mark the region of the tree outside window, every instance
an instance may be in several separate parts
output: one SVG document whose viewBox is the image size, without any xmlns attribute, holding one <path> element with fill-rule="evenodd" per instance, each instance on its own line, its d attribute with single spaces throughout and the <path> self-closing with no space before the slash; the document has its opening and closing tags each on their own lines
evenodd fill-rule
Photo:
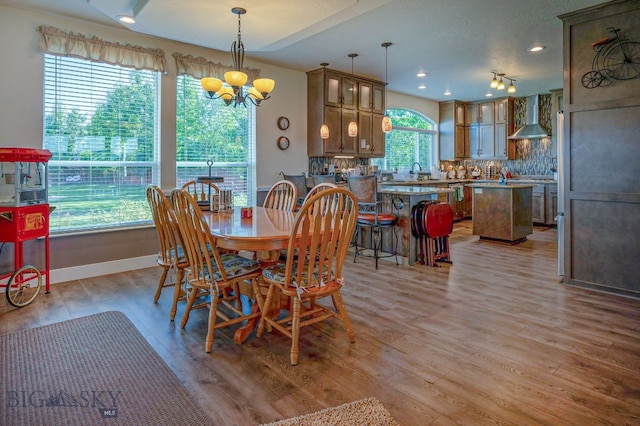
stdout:
<svg viewBox="0 0 640 426">
<path fill-rule="evenodd" d="M 44 112 L 44 148 L 49 149 L 53 155 L 49 163 L 49 203 L 56 207 L 50 217 L 50 231 L 54 233 L 90 229 L 126 226 L 146 222 L 151 218 L 144 191 L 145 185 L 158 182 L 159 168 L 158 160 L 159 142 L 158 98 L 160 85 L 158 72 L 137 70 L 75 58 L 56 56 L 45 54 Z"/>
<path fill-rule="evenodd" d="M 385 157 L 371 160 L 372 165 L 377 165 L 380 170 L 405 172 L 409 171 L 414 163 L 418 162 L 424 170 L 429 170 L 432 164 L 436 164 L 434 145 L 436 140 L 435 123 L 428 118 L 416 112 L 404 109 L 388 109 L 387 113 L 392 120 L 393 130 L 385 136 Z"/>
<path fill-rule="evenodd" d="M 217 185 L 222 188 L 231 189 L 234 194 L 234 204 L 239 205 L 252 205 L 255 191 L 255 106 L 239 107 L 226 106 L 221 99 L 212 100 L 206 97 L 198 80 L 188 76 L 179 76 L 177 83 L 176 150 L 177 167 L 176 171 L 178 186 L 199 176 L 208 176 L 210 171 L 212 176 L 224 177 L 224 182 Z"/>
</svg>

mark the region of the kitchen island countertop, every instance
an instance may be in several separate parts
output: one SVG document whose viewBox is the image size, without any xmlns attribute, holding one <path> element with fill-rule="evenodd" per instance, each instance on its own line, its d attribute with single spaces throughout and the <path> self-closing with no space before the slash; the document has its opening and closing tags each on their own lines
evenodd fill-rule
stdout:
<svg viewBox="0 0 640 426">
<path fill-rule="evenodd" d="M 421 186 L 415 185 L 416 186 L 400 185 L 392 185 L 382 185 L 378 186 L 378 193 L 385 194 L 395 194 L 418 195 L 430 195 L 444 193 L 449 193 L 454 191 L 454 189 L 446 188 L 438 188 L 425 186 Z"/>
</svg>

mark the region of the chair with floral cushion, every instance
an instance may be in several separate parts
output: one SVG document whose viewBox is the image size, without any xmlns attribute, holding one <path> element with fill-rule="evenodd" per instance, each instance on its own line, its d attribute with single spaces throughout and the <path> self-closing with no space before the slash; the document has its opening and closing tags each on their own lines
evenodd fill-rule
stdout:
<svg viewBox="0 0 640 426">
<path fill-rule="evenodd" d="M 183 249 L 184 245 L 172 207 L 170 202 L 159 187 L 155 185 L 150 185 L 146 187 L 146 195 L 152 214 L 160 245 L 160 253 L 159 251 L 157 262 L 163 269 L 154 297 L 154 304 L 159 300 L 163 288 L 168 287 L 174 287 L 172 307 L 170 313 L 170 318 L 172 322 L 176 314 L 178 301 L 186 299 L 186 290 L 184 287 L 184 270 L 189 265 Z M 176 272 L 176 277 L 175 281 L 167 282 L 168 273 L 175 268 Z"/>
<path fill-rule="evenodd" d="M 356 197 L 349 191 L 341 188 L 328 188 L 306 199 L 296 216 L 288 245 L 288 254 L 285 263 L 263 269 L 262 279 L 270 286 L 263 306 L 261 319 L 257 334 L 261 336 L 268 324 L 291 339 L 290 360 L 292 365 L 298 364 L 299 350 L 299 337 L 301 328 L 332 318 L 342 319 L 349 341 L 355 342 L 355 335 L 340 291 L 344 283 L 342 268 L 355 228 L 358 210 Z M 274 300 L 280 300 L 281 296 L 289 299 L 288 314 L 282 316 L 271 305 Z M 326 306 L 315 302 L 330 296 L 333 307 Z"/>
<path fill-rule="evenodd" d="M 181 324 L 182 329 L 186 326 L 191 309 L 195 308 L 194 301 L 204 294 L 210 294 L 210 302 L 198 306 L 209 306 L 208 330 L 205 345 L 206 353 L 212 350 L 215 329 L 230 326 L 259 316 L 260 312 L 254 312 L 247 315 L 243 314 L 239 285 L 242 282 L 250 282 L 254 293 L 258 294 L 257 278 L 261 274 L 260 264 L 256 260 L 248 259 L 233 253 L 220 253 L 201 210 L 191 195 L 185 189 L 174 189 L 171 194 L 172 205 L 184 240 L 184 247 L 189 266 L 186 270 L 186 279 L 192 288 Z M 203 256 L 207 251 L 211 251 L 212 256 Z"/>
</svg>

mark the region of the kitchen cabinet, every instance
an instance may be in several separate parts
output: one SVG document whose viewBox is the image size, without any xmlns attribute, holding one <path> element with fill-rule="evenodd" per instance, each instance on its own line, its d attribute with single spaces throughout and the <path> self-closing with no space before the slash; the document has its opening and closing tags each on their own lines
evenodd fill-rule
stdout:
<svg viewBox="0 0 640 426">
<path fill-rule="evenodd" d="M 357 152 L 358 156 L 363 157 L 367 156 L 372 157 L 383 157 L 385 154 L 385 135 L 382 129 L 382 123 L 383 115 L 364 111 L 358 111 L 358 137 L 356 138 Z"/>
<path fill-rule="evenodd" d="M 491 184 L 473 183 L 469 184 L 473 189 L 473 235 L 478 235 L 482 238 L 501 240 L 516 243 L 526 240 L 526 236 L 533 233 L 531 199 L 534 185 L 524 184 L 497 185 Z"/>
<path fill-rule="evenodd" d="M 469 124 L 468 141 L 468 156 L 471 158 L 484 159 L 490 158 L 505 159 L 515 159 L 515 142 L 508 139 L 508 137 L 513 131 L 513 98 L 506 98 L 493 102 L 471 103 L 467 109 L 467 113 L 472 117 L 468 120 Z"/>
<path fill-rule="evenodd" d="M 471 125 L 469 128 L 469 158 L 493 158 L 495 151 L 494 143 L 495 135 L 495 129 L 493 124 L 480 124 L 476 123 Z"/>
<path fill-rule="evenodd" d="M 385 114 L 384 105 L 385 84 L 368 81 L 358 81 L 358 91 L 359 95 L 358 110 L 381 114 Z"/>
<path fill-rule="evenodd" d="M 315 156 L 354 155 L 365 157 L 383 157 L 385 152 L 384 135 L 381 129 L 381 122 L 385 110 L 384 99 L 385 84 L 379 81 L 359 77 L 326 68 L 322 68 L 307 72 L 307 155 Z M 358 136 L 348 137 L 348 125 L 352 120 L 358 122 Z M 321 140 L 319 130 L 324 122 L 329 126 L 330 134 L 329 139 Z"/>
<path fill-rule="evenodd" d="M 545 223 L 548 225 L 557 225 L 557 221 L 556 217 L 558 210 L 557 184 L 551 184 L 547 186 L 547 191 L 545 195 L 545 207 L 546 211 L 545 218 Z"/>
<path fill-rule="evenodd" d="M 532 221 L 535 223 L 539 223 L 541 224 L 545 222 L 545 185 L 535 185 L 532 190 Z"/>
<path fill-rule="evenodd" d="M 450 204 L 454 211 L 454 220 L 460 220 L 472 217 L 472 194 L 473 192 L 471 188 L 462 183 L 457 183 L 453 184 L 448 184 L 449 188 L 454 189 L 459 186 L 462 186 L 463 196 L 462 200 L 458 200 L 455 192 L 447 194 L 448 200 L 446 201 Z"/>
<path fill-rule="evenodd" d="M 466 104 L 457 100 L 453 101 L 443 102 L 439 103 L 439 113 L 440 119 L 439 128 L 440 160 L 453 160 L 469 157 L 469 127 L 465 125 L 466 121 Z"/>
<path fill-rule="evenodd" d="M 558 224 L 555 217 L 557 213 L 557 183 L 544 183 L 533 187 L 532 196 L 532 208 L 533 222 L 538 224 L 553 225 Z"/>
<path fill-rule="evenodd" d="M 325 83 L 325 105 L 350 109 L 355 109 L 356 105 L 356 81 L 350 76 L 340 74 L 336 72 L 329 72 L 331 71 L 325 73 L 324 77 Z"/>
</svg>

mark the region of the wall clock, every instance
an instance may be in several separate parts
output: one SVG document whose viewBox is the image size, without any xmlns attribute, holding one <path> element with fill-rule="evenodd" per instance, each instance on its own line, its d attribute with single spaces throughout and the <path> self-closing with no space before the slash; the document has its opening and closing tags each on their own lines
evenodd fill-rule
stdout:
<svg viewBox="0 0 640 426">
<path fill-rule="evenodd" d="M 289 146 L 290 143 L 288 138 L 284 136 L 282 136 L 278 138 L 277 143 L 278 148 L 282 150 L 286 150 Z"/>
<path fill-rule="evenodd" d="M 288 129 L 290 122 L 289 124 L 289 119 L 286 117 L 282 116 L 277 119 L 277 126 L 280 130 L 284 130 Z"/>
</svg>

